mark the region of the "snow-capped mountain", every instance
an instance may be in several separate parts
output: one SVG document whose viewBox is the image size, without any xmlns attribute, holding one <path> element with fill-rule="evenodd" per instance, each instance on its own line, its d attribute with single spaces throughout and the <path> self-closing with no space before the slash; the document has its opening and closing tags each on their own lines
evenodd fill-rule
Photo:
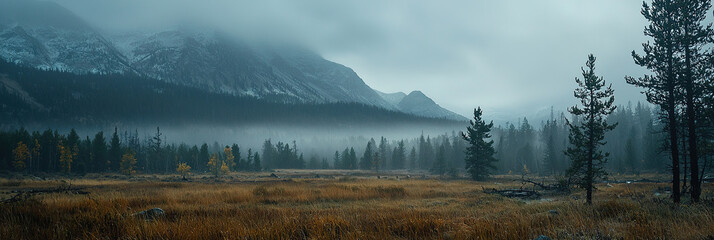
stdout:
<svg viewBox="0 0 714 240">
<path fill-rule="evenodd" d="M 158 32 L 134 32 L 108 35 L 94 29 L 81 19 L 61 6 L 51 2 L 27 1 L 12 1 L 0 1 L 0 57 L 8 61 L 46 69 L 57 69 L 73 72 L 116 73 L 134 73 L 168 82 L 197 88 L 213 92 L 242 96 L 249 96 L 283 102 L 309 102 L 316 103 L 339 102 L 356 102 L 423 116 L 463 120 L 447 110 L 440 107 L 424 95 L 410 97 L 403 93 L 395 97 L 381 94 L 371 88 L 350 68 L 327 60 L 311 51 L 297 47 L 260 46 L 246 43 L 234 37 L 215 31 L 198 31 L 182 28 Z"/>
<path fill-rule="evenodd" d="M 425 95 L 420 91 L 414 91 L 409 94 L 408 95 L 402 92 L 390 93 L 384 93 L 374 90 L 379 93 L 381 97 L 400 111 L 420 116 L 434 118 L 440 118 L 461 121 L 466 121 L 467 119 L 460 115 L 443 108 L 437 104 L 431 99 Z"/>
<path fill-rule="evenodd" d="M 0 56 L 8 61 L 22 63 L 45 69 L 57 69 L 76 72 L 101 72 L 106 73 L 130 71 L 128 64 L 122 55 L 114 48 L 112 44 L 73 14 L 55 3 L 47 2 L 21 1 L 5 1 L 0 4 Z"/>
</svg>

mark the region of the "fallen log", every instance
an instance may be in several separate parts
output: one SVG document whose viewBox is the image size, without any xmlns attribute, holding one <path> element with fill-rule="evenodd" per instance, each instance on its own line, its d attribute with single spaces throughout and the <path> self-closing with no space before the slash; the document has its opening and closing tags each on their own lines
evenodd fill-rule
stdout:
<svg viewBox="0 0 714 240">
<path fill-rule="evenodd" d="M 498 190 L 494 188 L 488 190 L 484 189 L 484 193 L 493 194 L 498 194 L 505 197 L 514 198 L 539 198 L 541 194 L 536 191 L 523 189 L 510 189 Z"/>
<path fill-rule="evenodd" d="M 20 202 L 28 199 L 35 195 L 47 193 L 56 193 L 79 194 L 84 195 L 90 193 L 83 190 L 85 188 L 74 188 L 69 185 L 65 187 L 61 186 L 53 189 L 39 189 L 19 190 L 11 191 L 11 193 L 16 193 L 11 198 L 4 200 L 0 201 L 0 204 L 7 204 L 11 203 Z"/>
</svg>

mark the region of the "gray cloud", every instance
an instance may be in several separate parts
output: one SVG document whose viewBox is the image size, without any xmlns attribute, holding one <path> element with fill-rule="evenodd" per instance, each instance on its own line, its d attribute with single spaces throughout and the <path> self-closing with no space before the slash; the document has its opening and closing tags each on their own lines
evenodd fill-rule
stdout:
<svg viewBox="0 0 714 240">
<path fill-rule="evenodd" d="M 122 31 L 140 28 L 156 30 L 186 23 L 213 26 L 247 37 L 257 37 L 299 42 L 316 50 L 326 58 L 353 68 L 370 86 L 385 92 L 421 90 L 445 107 L 467 116 L 471 114 L 473 106 L 482 106 L 488 115 L 506 118 L 533 114 L 552 105 L 561 110 L 576 103 L 571 91 L 576 87 L 573 79 L 580 76 L 580 67 L 584 65 L 588 53 L 598 56 L 598 73 L 614 85 L 618 104 L 644 100 L 638 89 L 624 83 L 624 75 L 641 76 L 645 71 L 633 63 L 629 51 L 641 49 L 640 44 L 647 39 L 641 34 L 646 23 L 639 12 L 642 2 L 615 0 L 591 1 L 581 0 L 455 1 L 399 0 L 390 1 L 276 0 L 248 1 L 220 0 L 56 0 L 103 30 Z"/>
</svg>

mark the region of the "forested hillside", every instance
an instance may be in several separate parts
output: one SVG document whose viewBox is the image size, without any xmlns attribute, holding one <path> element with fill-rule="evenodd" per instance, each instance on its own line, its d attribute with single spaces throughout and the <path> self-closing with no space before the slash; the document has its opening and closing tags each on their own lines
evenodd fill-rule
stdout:
<svg viewBox="0 0 714 240">
<path fill-rule="evenodd" d="M 278 96 L 261 98 L 243 97 L 213 93 L 193 88 L 176 85 L 135 75 L 115 74 L 77 74 L 58 71 L 45 71 L 0 61 L 0 96 L 2 121 L 0 126 L 14 127 L 40 123 L 79 127 L 89 125 L 99 125 L 110 122 L 150 123 L 164 126 L 168 124 L 220 124 L 257 123 L 270 123 L 309 124 L 337 124 L 347 127 L 355 125 L 376 123 L 389 124 L 408 122 L 412 123 L 455 124 L 455 121 L 424 118 L 358 103 L 326 103 L 322 104 L 310 103 L 286 103 Z"/>
</svg>

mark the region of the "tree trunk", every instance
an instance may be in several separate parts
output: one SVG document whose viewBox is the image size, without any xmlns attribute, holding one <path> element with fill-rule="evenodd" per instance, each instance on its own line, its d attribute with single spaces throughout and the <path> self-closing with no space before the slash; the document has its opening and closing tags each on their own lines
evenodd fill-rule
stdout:
<svg viewBox="0 0 714 240">
<path fill-rule="evenodd" d="M 686 106 L 687 125 L 688 131 L 688 144 L 690 168 L 690 178 L 692 190 L 691 195 L 693 202 L 699 202 L 701 190 L 699 182 L 698 150 L 696 128 L 696 116 L 694 98 L 694 85 L 691 66 L 691 54 L 690 45 L 688 42 L 685 49 L 686 78 L 685 80 L 686 98 L 685 102 Z"/>
<path fill-rule="evenodd" d="M 677 122 L 675 94 L 675 82 L 676 80 L 674 76 L 673 65 L 673 53 L 672 46 L 669 46 L 668 51 L 668 63 L 667 90 L 669 95 L 667 100 L 668 104 L 667 108 L 668 128 L 670 137 L 669 141 L 672 161 L 672 195 L 674 203 L 680 203 L 680 180 L 679 157 L 678 137 L 677 128 L 678 126 Z"/>
</svg>

